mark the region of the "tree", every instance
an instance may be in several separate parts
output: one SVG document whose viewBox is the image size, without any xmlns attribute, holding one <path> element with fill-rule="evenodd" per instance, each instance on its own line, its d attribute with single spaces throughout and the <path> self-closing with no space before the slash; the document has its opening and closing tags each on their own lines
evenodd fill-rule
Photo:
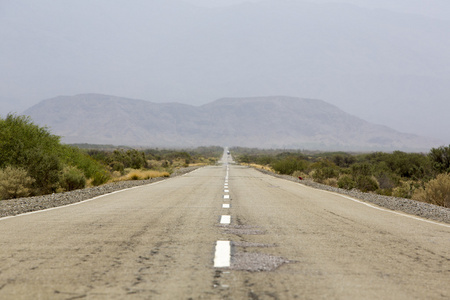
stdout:
<svg viewBox="0 0 450 300">
<path fill-rule="evenodd" d="M 432 165 L 433 168 L 436 172 L 441 173 L 450 172 L 450 145 L 448 146 L 442 146 L 438 148 L 432 148 L 429 153 L 428 156 L 430 158 Z"/>
<path fill-rule="evenodd" d="M 58 152 L 60 145 L 58 136 L 53 135 L 44 127 L 40 127 L 34 124 L 29 117 L 9 114 L 5 119 L 0 119 L 0 169 L 4 169 L 7 166 L 11 166 L 25 169 L 30 177 L 34 178 L 33 188 L 36 193 L 49 193 L 55 191 L 58 185 L 60 172 L 62 169 L 62 164 Z"/>
</svg>

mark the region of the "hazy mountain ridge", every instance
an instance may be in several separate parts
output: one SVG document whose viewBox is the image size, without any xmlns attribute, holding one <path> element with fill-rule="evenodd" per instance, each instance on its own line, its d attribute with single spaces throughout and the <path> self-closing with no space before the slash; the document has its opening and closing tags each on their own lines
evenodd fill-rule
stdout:
<svg viewBox="0 0 450 300">
<path fill-rule="evenodd" d="M 62 136 L 62 141 L 68 143 L 88 143 L 164 147 L 185 147 L 205 145 L 225 145 L 232 146 L 292 148 L 333 150 L 427 150 L 431 147 L 441 145 L 438 141 L 410 134 L 401 133 L 384 126 L 372 124 L 349 114 L 324 101 L 281 96 L 242 98 L 225 98 L 200 106 L 194 106 L 176 103 L 160 103 L 96 94 L 83 94 L 74 96 L 61 96 L 43 101 L 25 111 L 37 124 L 48 126 L 54 134 Z"/>
</svg>

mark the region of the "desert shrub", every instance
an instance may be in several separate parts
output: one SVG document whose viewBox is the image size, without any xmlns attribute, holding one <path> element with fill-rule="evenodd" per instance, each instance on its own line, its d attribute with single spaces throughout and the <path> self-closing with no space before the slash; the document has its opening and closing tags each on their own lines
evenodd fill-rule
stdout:
<svg viewBox="0 0 450 300">
<path fill-rule="evenodd" d="M 105 183 L 111 178 L 109 174 L 105 171 L 97 171 L 97 172 L 93 174 L 92 179 L 92 185 L 97 186 Z"/>
<path fill-rule="evenodd" d="M 4 169 L 0 171 L 0 199 L 8 199 L 29 196 L 31 191 L 31 186 L 34 181 L 34 179 L 30 177 L 25 169 L 8 166 Z"/>
<path fill-rule="evenodd" d="M 320 161 L 315 163 L 311 165 L 311 169 L 314 169 L 314 172 L 312 174 L 313 179 L 318 182 L 323 182 L 327 179 L 332 178 L 337 178 L 339 175 L 339 168 L 332 162 L 328 160 L 322 160 Z"/>
<path fill-rule="evenodd" d="M 303 171 L 307 169 L 308 165 L 306 161 L 295 158 L 283 158 L 272 163 L 271 167 L 277 172 L 281 174 L 291 175 L 292 174 L 296 171 Z"/>
<path fill-rule="evenodd" d="M 372 174 L 372 166 L 368 163 L 356 163 L 358 164 L 353 164 L 351 167 L 351 172 L 353 176 L 354 180 L 355 179 L 361 176 L 371 176 Z"/>
<path fill-rule="evenodd" d="M 446 147 L 447 146 L 442 146 L 438 148 L 432 148 L 429 153 L 428 156 L 430 158 L 433 169 L 439 173 L 450 172 L 450 146 Z"/>
<path fill-rule="evenodd" d="M 400 151 L 395 151 L 392 153 L 377 152 L 365 155 L 358 156 L 360 162 L 370 164 L 373 175 L 384 173 L 393 174 L 407 179 L 420 180 L 428 178 L 432 175 L 432 170 L 431 161 L 428 156 L 418 153 L 407 153 Z"/>
<path fill-rule="evenodd" d="M 356 162 L 356 160 L 355 156 L 344 153 L 338 153 L 340 154 L 336 154 L 331 157 L 331 161 L 336 165 L 343 168 L 347 168 L 349 167 Z"/>
<path fill-rule="evenodd" d="M 63 169 L 62 174 L 60 180 L 60 184 L 62 188 L 66 191 L 70 191 L 72 190 L 84 188 L 86 185 L 86 178 L 83 171 L 82 171 L 75 167 L 71 166 L 67 166 Z"/>
<path fill-rule="evenodd" d="M 189 167 L 190 162 L 191 164 L 191 159 L 186 158 L 184 161 L 183 167 Z"/>
<path fill-rule="evenodd" d="M 398 179 L 394 174 L 380 173 L 375 176 L 379 184 L 380 189 L 387 190 L 391 190 L 398 185 L 399 181 L 399 177 Z"/>
<path fill-rule="evenodd" d="M 147 167 L 147 159 L 145 153 L 134 149 L 131 149 L 126 151 L 122 150 L 115 150 L 111 153 L 109 155 L 106 160 L 110 165 L 114 162 L 123 164 L 124 168 L 129 168 L 138 169 Z"/>
<path fill-rule="evenodd" d="M 273 163 L 275 159 L 274 157 L 267 155 L 261 155 L 263 156 L 258 156 L 256 159 L 256 163 L 260 164 L 261 165 L 269 165 Z"/>
<path fill-rule="evenodd" d="M 115 171 L 120 172 L 123 176 L 125 169 L 125 167 L 123 163 L 121 162 L 120 162 L 115 161 L 111 162 L 109 166 L 110 166 L 113 171 Z"/>
<path fill-rule="evenodd" d="M 133 149 L 134 150 L 129 150 L 128 149 L 127 154 L 131 159 L 131 163 L 130 167 L 133 168 L 138 169 L 147 167 L 146 166 L 147 160 L 144 153 Z"/>
<path fill-rule="evenodd" d="M 382 189 L 380 188 L 375 191 L 375 192 L 380 195 L 388 196 L 392 196 L 393 192 L 393 190 L 391 189 Z"/>
<path fill-rule="evenodd" d="M 360 175 L 356 177 L 355 182 L 355 187 L 361 191 L 364 192 L 368 192 L 375 191 L 380 188 L 379 187 L 378 183 L 375 178 L 371 176 Z"/>
<path fill-rule="evenodd" d="M 351 175 L 342 175 L 337 182 L 338 187 L 341 188 L 349 190 L 355 188 L 356 184 Z"/>
<path fill-rule="evenodd" d="M 415 180 L 422 179 L 430 175 L 431 170 L 431 166 L 430 159 L 425 155 L 417 153 L 407 153 L 399 151 L 395 151 L 391 154 L 386 154 L 386 162 L 393 172 L 401 177 Z"/>
<path fill-rule="evenodd" d="M 244 163 L 249 163 L 253 161 L 255 161 L 247 154 L 242 154 L 244 155 L 239 155 L 239 156 L 235 158 L 238 162 L 242 163 L 246 164 Z"/>
<path fill-rule="evenodd" d="M 62 158 L 64 164 L 67 165 L 73 166 L 84 172 L 83 173 L 86 178 L 91 178 L 98 172 L 102 172 L 105 170 L 105 166 L 101 162 L 97 160 L 92 157 L 86 152 L 74 147 L 66 145 L 61 145 L 61 151 L 60 155 Z"/>
<path fill-rule="evenodd" d="M 436 178 L 432 180 L 425 184 L 425 188 L 421 188 L 417 189 L 413 195 L 413 199 L 429 203 L 446 207 L 450 207 L 450 174 L 439 174 Z"/>
<path fill-rule="evenodd" d="M 392 189 L 392 196 L 396 197 L 405 198 L 412 198 L 413 195 L 415 191 L 415 189 L 414 185 L 412 181 L 401 181 L 399 185 L 396 187 Z"/>
<path fill-rule="evenodd" d="M 29 117 L 23 116 L 17 116 L 9 114 L 5 119 L 0 119 L 0 168 L 4 168 L 7 166 L 12 166 L 25 169 L 30 177 L 34 179 L 32 189 L 32 193 L 39 194 L 49 193 L 55 191 L 58 185 L 60 172 L 63 166 L 59 155 L 59 137 L 53 135 L 44 127 L 40 127 L 34 124 Z"/>
<path fill-rule="evenodd" d="M 323 183 L 329 186 L 336 187 L 338 187 L 338 179 L 336 178 L 329 178 L 325 179 Z"/>
<path fill-rule="evenodd" d="M 175 152 L 168 153 L 166 156 L 167 159 L 175 160 L 177 159 L 181 159 L 190 161 L 192 159 L 190 154 L 185 151 L 173 151 Z"/>
</svg>

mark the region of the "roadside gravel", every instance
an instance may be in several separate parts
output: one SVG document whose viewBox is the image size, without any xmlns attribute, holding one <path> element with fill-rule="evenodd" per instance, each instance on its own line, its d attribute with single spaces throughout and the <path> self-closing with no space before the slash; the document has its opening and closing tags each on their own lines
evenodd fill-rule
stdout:
<svg viewBox="0 0 450 300">
<path fill-rule="evenodd" d="M 48 195 L 5 200 L 0 201 L 0 218 L 60 206 L 71 204 L 116 191 L 163 180 L 167 178 L 155 178 L 147 180 L 124 181 L 106 184 L 101 186 Z M 363 193 L 356 189 L 348 190 L 337 188 L 314 182 L 310 180 L 300 180 L 295 177 L 284 175 L 275 174 L 266 170 L 256 169 L 259 171 L 266 174 L 303 184 L 315 188 L 347 195 L 391 210 L 398 211 L 441 222 L 450 224 L 450 209 L 430 204 L 402 198 L 384 196 L 371 193 Z M 197 169 L 199 167 L 190 167 L 177 170 L 170 177 L 179 176 Z"/>
<path fill-rule="evenodd" d="M 256 169 L 260 172 L 280 178 L 300 183 L 314 188 L 347 195 L 360 200 L 371 203 L 384 208 L 409 214 L 436 221 L 450 224 L 450 208 L 442 207 L 409 199 L 385 196 L 372 193 L 364 193 L 355 189 L 351 190 L 347 190 L 326 185 L 314 182 L 310 180 L 299 180 L 298 178 L 291 176 L 275 174 L 266 170 Z"/>
<path fill-rule="evenodd" d="M 167 178 L 162 177 L 144 180 L 123 181 L 105 184 L 100 186 L 60 193 L 56 193 L 48 195 L 29 197 L 20 198 L 0 201 L 0 217 L 12 216 L 29 212 L 67 205 L 96 197 L 101 195 L 128 188 L 148 184 L 166 179 Z M 200 167 L 187 167 L 175 171 L 170 177 L 181 176 Z"/>
</svg>

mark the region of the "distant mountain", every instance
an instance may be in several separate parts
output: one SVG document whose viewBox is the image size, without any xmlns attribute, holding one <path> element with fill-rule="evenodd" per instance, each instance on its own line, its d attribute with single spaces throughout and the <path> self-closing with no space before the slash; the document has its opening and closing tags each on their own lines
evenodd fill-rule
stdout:
<svg viewBox="0 0 450 300">
<path fill-rule="evenodd" d="M 86 143 L 165 147 L 187 147 L 205 145 L 219 145 L 269 148 L 291 148 L 333 150 L 409 150 L 414 151 L 425 150 L 440 145 L 439 141 L 399 132 L 384 126 L 372 124 L 349 114 L 321 100 L 305 99 L 281 96 L 244 98 L 224 98 L 202 106 L 193 106 L 176 103 L 159 103 L 95 94 L 82 94 L 74 96 L 61 96 L 43 101 L 25 111 L 37 124 L 48 126 L 54 134 L 62 136 L 62 141 L 66 143 Z"/>
</svg>

